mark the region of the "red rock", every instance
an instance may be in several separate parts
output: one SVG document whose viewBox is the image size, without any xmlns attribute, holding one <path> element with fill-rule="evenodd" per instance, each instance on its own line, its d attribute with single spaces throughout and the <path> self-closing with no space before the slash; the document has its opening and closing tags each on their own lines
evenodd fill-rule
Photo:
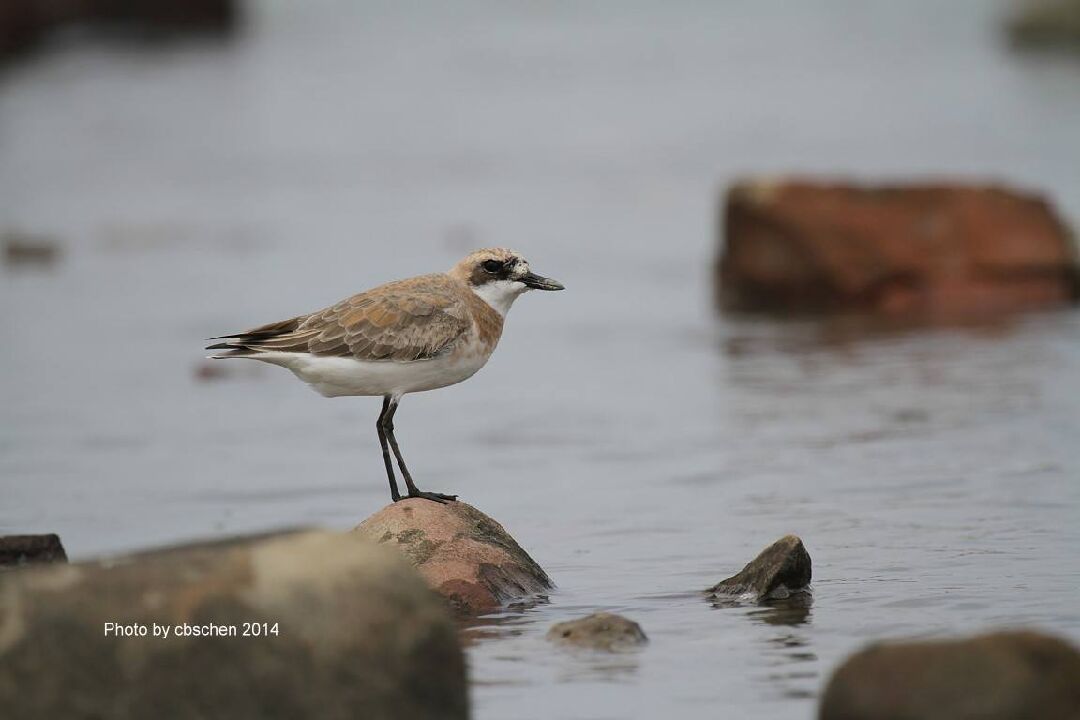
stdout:
<svg viewBox="0 0 1080 720">
<path fill-rule="evenodd" d="M 1000 632 L 968 639 L 885 643 L 874 645 L 853 655 L 838 668 L 825 689 L 819 712 L 820 720 L 1020 720 L 1030 718 L 1071 720 L 1080 717 L 1080 652 L 1058 638 L 1031 632 Z"/>
<path fill-rule="evenodd" d="M 445 597 L 457 612 L 469 615 L 492 611 L 512 601 L 526 599 L 552 588 L 552 582 L 543 570 L 498 523 L 470 505 L 459 501 L 442 504 L 420 499 L 406 499 L 387 506 L 358 525 L 355 531 L 376 541 L 397 548 L 409 559 L 432 588 Z"/>
<path fill-rule="evenodd" d="M 737 183 L 727 194 L 723 223 L 725 246 L 718 270 L 718 299 L 728 308 L 794 311 L 855 310 L 885 314 L 972 315 L 1065 305 L 1076 300 L 1078 267 L 1069 231 L 1042 197 L 1001 188 L 948 185 L 863 187 L 795 181 Z"/>
</svg>

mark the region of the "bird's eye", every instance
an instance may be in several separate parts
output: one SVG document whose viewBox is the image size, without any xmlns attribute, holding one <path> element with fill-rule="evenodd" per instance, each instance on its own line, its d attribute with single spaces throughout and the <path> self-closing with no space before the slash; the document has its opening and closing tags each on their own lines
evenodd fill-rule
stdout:
<svg viewBox="0 0 1080 720">
<path fill-rule="evenodd" d="M 503 269 L 503 262 L 496 260 L 487 260 L 482 263 L 483 268 L 486 272 L 491 273 L 496 273 Z"/>
</svg>

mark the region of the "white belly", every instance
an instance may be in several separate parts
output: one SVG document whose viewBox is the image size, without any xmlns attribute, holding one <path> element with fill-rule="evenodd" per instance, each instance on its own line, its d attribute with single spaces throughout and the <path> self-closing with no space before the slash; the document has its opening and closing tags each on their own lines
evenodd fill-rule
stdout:
<svg viewBox="0 0 1080 720">
<path fill-rule="evenodd" d="M 317 356 L 304 353 L 264 353 L 252 358 L 287 368 L 318 392 L 326 397 L 349 396 L 400 396 L 407 393 L 430 390 L 462 382 L 477 372 L 486 362 L 490 354 L 472 348 L 468 348 L 435 358 L 407 362 L 391 361 L 364 361 L 342 357 Z"/>
</svg>

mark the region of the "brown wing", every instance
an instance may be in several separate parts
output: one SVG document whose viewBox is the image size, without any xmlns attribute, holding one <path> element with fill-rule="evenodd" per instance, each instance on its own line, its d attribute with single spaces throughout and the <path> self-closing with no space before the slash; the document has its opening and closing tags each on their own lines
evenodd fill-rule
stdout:
<svg viewBox="0 0 1080 720">
<path fill-rule="evenodd" d="M 435 274 L 393 282 L 354 296 L 322 311 L 226 337 L 228 342 L 210 348 L 238 351 L 230 354 L 257 354 L 261 352 L 305 352 L 317 355 L 351 357 L 362 360 L 415 360 L 433 357 L 449 349 L 470 327 L 470 318 L 456 282 L 444 275 Z"/>
</svg>

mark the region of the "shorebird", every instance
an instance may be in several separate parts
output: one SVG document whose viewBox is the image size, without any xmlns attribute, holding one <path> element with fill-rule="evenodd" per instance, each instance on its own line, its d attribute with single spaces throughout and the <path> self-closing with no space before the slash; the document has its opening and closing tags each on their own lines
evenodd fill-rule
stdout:
<svg viewBox="0 0 1080 720">
<path fill-rule="evenodd" d="M 238 358 L 253 359 L 285 367 L 323 396 L 382 396 L 383 402 L 376 426 L 393 502 L 401 499 L 390 454 L 392 450 L 407 489 L 407 495 L 444 503 L 458 496 L 418 490 L 406 465 L 394 433 L 394 417 L 403 395 L 449 386 L 466 380 L 485 365 L 500 339 L 506 314 L 517 297 L 531 289 L 554 291 L 565 289 L 560 282 L 532 273 L 528 263 L 516 252 L 500 248 L 477 250 L 456 264 L 449 272 L 424 275 L 384 284 L 319 311 L 213 339 L 225 341 L 208 346 L 212 359 Z"/>
</svg>

